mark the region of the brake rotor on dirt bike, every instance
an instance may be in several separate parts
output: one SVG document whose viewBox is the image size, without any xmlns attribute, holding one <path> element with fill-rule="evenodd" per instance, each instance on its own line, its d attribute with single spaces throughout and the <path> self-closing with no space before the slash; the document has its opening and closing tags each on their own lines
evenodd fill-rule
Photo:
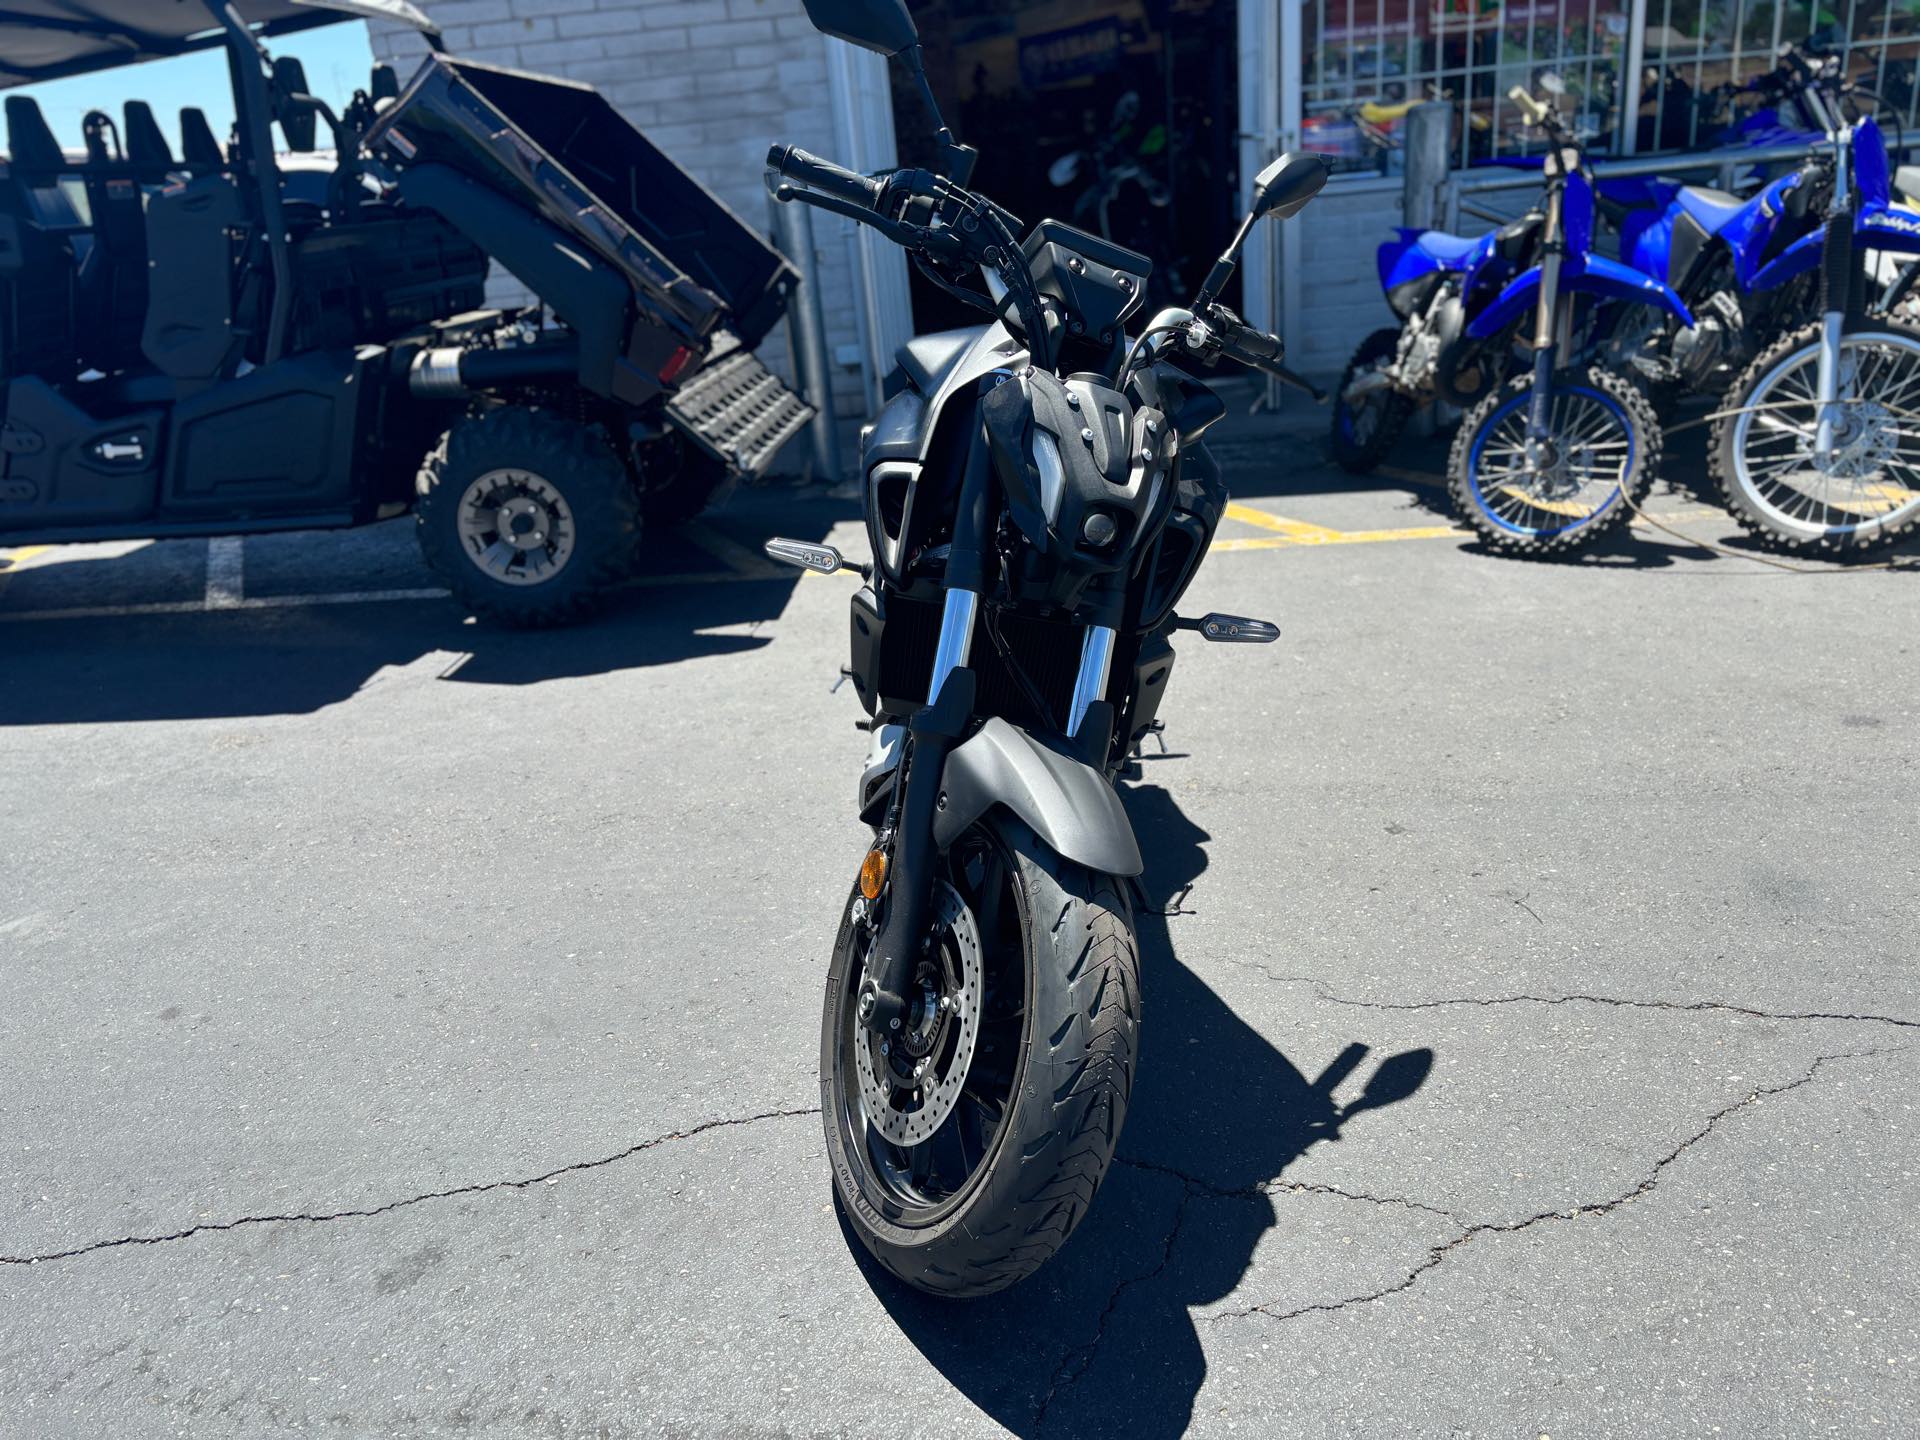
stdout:
<svg viewBox="0 0 1920 1440">
<path fill-rule="evenodd" d="M 970 1070 L 977 1039 L 983 990 L 981 945 L 972 915 L 959 893 L 943 880 L 935 885 L 932 910 L 936 933 L 932 957 L 917 966 L 908 988 L 909 1009 L 901 1031 L 882 1035 L 869 1030 L 850 1014 L 847 1022 L 857 1027 L 853 1045 L 862 1107 L 868 1121 L 890 1143 L 903 1149 L 919 1145 L 935 1133 L 953 1111 Z"/>
</svg>

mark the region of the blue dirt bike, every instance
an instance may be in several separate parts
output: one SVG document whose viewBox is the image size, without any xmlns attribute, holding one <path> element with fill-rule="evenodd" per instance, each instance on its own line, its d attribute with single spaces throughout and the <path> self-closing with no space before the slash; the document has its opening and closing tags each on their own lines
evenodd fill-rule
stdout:
<svg viewBox="0 0 1920 1440">
<path fill-rule="evenodd" d="M 1642 310 L 1615 313 L 1600 348 L 1609 366 L 1635 375 L 1646 386 L 1660 414 L 1688 396 L 1719 395 L 1771 340 L 1812 320 L 1816 308 L 1811 264 L 1800 247 L 1822 226 L 1822 179 L 1831 173 L 1828 139 L 1842 124 L 1843 86 L 1836 66 L 1788 47 L 1769 84 L 1793 91 L 1800 112 L 1821 128 L 1814 136 L 1795 135 L 1821 148 L 1747 198 L 1710 188 L 1662 181 L 1663 202 L 1620 216 L 1620 254 L 1635 269 L 1672 286 L 1695 317 L 1692 326 L 1681 326 L 1670 316 Z"/>
<path fill-rule="evenodd" d="M 1870 309 L 1865 253 L 1920 254 L 1920 212 L 1892 202 L 1887 146 L 1872 119 L 1834 129 L 1829 150 L 1797 174 L 1798 187 L 1818 201 L 1819 223 L 1772 255 L 1753 279 L 1756 288 L 1818 278 L 1817 318 L 1777 338 L 1728 388 L 1710 440 L 1711 468 L 1733 515 L 1770 548 L 1856 555 L 1891 544 L 1920 526 L 1920 330 Z"/>
<path fill-rule="evenodd" d="M 1560 121 L 1552 101 L 1560 89 L 1549 77 L 1545 102 L 1516 87 L 1509 98 L 1547 136 L 1545 213 L 1536 262 L 1512 278 L 1466 325 L 1462 342 L 1486 345 L 1493 365 L 1517 348 L 1532 350 L 1522 372 L 1500 382 L 1464 416 L 1449 461 L 1449 489 L 1456 508 L 1491 548 L 1505 554 L 1542 556 L 1583 547 L 1623 520 L 1629 504 L 1645 493 L 1657 468 L 1662 436 L 1647 394 L 1631 379 L 1591 361 L 1596 318 L 1623 307 L 1657 306 L 1687 325 L 1692 318 L 1683 300 L 1665 282 L 1594 253 L 1595 188 L 1582 148 Z"/>
<path fill-rule="evenodd" d="M 1468 321 L 1496 299 L 1508 280 L 1531 262 L 1546 215 L 1537 209 L 1495 232 L 1473 239 L 1430 229 L 1400 228 L 1378 251 L 1378 266 L 1383 292 L 1400 325 L 1373 331 L 1358 346 L 1342 378 L 1332 416 L 1332 452 L 1337 462 L 1353 473 L 1367 473 L 1387 457 L 1412 413 L 1436 399 L 1464 409 L 1476 403 L 1503 376 L 1498 353 L 1489 365 L 1490 346 L 1464 334 Z M 1784 49 L 1779 68 L 1738 88 L 1764 97 L 1765 106 L 1719 132 L 1719 144 L 1755 147 L 1820 143 L 1832 126 L 1831 99 L 1820 92 L 1821 61 L 1811 64 L 1793 47 Z M 1658 175 L 1599 178 L 1593 187 L 1600 215 L 1629 238 L 1620 253 L 1630 255 L 1631 241 L 1670 212 L 1683 185 Z M 1622 349 L 1628 334 L 1677 336 L 1688 333 L 1677 317 L 1657 307 L 1628 306 Z M 1687 356 L 1689 365 L 1719 364 L 1726 318 L 1721 311 L 1704 346 Z M 1545 156 L 1495 158 L 1490 164 L 1541 171 Z M 1693 186 L 1692 195 L 1721 202 L 1734 198 Z M 1657 401 L 1665 396 L 1659 374 L 1648 374 Z M 1720 97 L 1723 102 L 1737 92 L 1730 85 Z"/>
</svg>

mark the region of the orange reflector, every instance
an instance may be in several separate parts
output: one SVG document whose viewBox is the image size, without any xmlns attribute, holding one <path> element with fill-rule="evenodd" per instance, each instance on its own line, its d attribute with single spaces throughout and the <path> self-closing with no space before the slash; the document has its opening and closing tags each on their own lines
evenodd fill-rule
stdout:
<svg viewBox="0 0 1920 1440">
<path fill-rule="evenodd" d="M 862 895 L 870 902 L 879 898 L 885 879 L 888 863 L 885 853 L 878 849 L 869 851 L 862 863 L 859 882 Z"/>
</svg>

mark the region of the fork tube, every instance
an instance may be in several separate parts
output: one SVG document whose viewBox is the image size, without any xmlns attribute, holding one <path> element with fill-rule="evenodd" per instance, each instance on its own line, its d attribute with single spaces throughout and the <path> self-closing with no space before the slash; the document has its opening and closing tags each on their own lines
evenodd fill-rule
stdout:
<svg viewBox="0 0 1920 1440">
<path fill-rule="evenodd" d="M 1547 221 L 1543 238 L 1543 253 L 1534 338 L 1534 357 L 1528 428 L 1529 441 L 1538 442 L 1548 439 L 1551 377 L 1555 361 L 1556 317 L 1559 301 L 1559 280 L 1563 257 L 1562 222 L 1562 186 L 1556 185 L 1549 196 Z"/>
<path fill-rule="evenodd" d="M 945 594 L 941 626 L 933 666 L 928 698 L 930 703 L 938 699 L 943 685 L 955 669 L 968 664 L 979 595 L 969 589 L 949 588 Z"/>
<path fill-rule="evenodd" d="M 1110 676 L 1115 630 L 1105 625 L 1092 625 L 1085 631 L 1080 662 L 1069 710 L 1067 733 L 1069 737 L 1078 737 L 1089 707 L 1105 696 Z"/>
<path fill-rule="evenodd" d="M 946 571 L 946 585 L 941 626 L 929 687 L 929 703 L 938 699 L 943 686 L 954 670 L 968 663 L 979 597 L 986 587 L 986 557 L 993 512 L 993 489 L 990 453 L 984 431 L 976 419 L 956 511 Z"/>
<path fill-rule="evenodd" d="M 1829 311 L 1824 314 L 1817 372 L 1817 421 L 1815 441 L 1815 460 L 1823 465 L 1830 460 L 1833 446 L 1834 418 L 1833 411 L 1838 399 L 1839 356 L 1844 320 L 1844 312 Z"/>
</svg>

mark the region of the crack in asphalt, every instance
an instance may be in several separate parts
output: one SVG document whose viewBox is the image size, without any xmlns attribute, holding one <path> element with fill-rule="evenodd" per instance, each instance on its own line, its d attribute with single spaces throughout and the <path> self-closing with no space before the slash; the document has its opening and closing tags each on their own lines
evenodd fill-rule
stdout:
<svg viewBox="0 0 1920 1440">
<path fill-rule="evenodd" d="M 1195 1183 L 1183 1180 L 1183 1190 L 1157 1264 L 1150 1270 L 1120 1281 L 1112 1291 L 1098 1318 L 1094 1335 L 1086 1344 L 1072 1348 L 1062 1356 L 1034 1413 L 1033 1423 L 1036 1429 L 1043 1424 L 1048 1411 L 1062 1390 L 1071 1388 L 1088 1372 L 1105 1339 L 1110 1322 L 1124 1294 L 1132 1288 L 1150 1283 L 1167 1269 L 1196 1191 Z M 1162 1167 L 1141 1166 L 1154 1170 Z"/>
<path fill-rule="evenodd" d="M 1426 1259 L 1395 1282 L 1374 1291 L 1337 1300 L 1313 1302 L 1280 1312 L 1262 1303 L 1213 1316 L 1215 1322 L 1258 1315 L 1282 1323 L 1314 1313 L 1331 1313 L 1382 1300 L 1410 1289 L 1457 1250 L 1484 1235 L 1516 1233 L 1550 1221 L 1570 1221 L 1589 1216 L 1603 1216 L 1647 1195 L 1657 1187 L 1664 1171 L 1715 1131 L 1722 1120 L 1773 1097 L 1813 1083 L 1825 1063 L 1899 1053 L 1895 1048 L 1822 1054 L 1813 1060 L 1804 1074 L 1775 1086 L 1761 1088 L 1711 1114 L 1701 1128 L 1654 1163 L 1647 1175 L 1627 1191 L 1611 1198 L 1538 1213 L 1519 1220 L 1500 1222 L 1479 1222 L 1465 1226 L 1460 1233 L 1430 1248 Z"/>
<path fill-rule="evenodd" d="M 1317 1194 L 1376 1205 L 1403 1208 L 1424 1212 L 1462 1224 L 1468 1223 L 1456 1212 L 1407 1197 L 1395 1195 L 1380 1196 L 1316 1182 L 1295 1182 L 1275 1180 L 1237 1188 L 1225 1187 L 1165 1164 L 1116 1154 L 1114 1163 L 1165 1175 L 1180 1181 L 1194 1190 L 1214 1198 L 1235 1199 L 1287 1194 Z"/>
<path fill-rule="evenodd" d="M 135 1246 L 157 1245 L 188 1239 L 201 1234 L 231 1231 L 254 1226 L 298 1221 L 318 1224 L 341 1220 L 372 1218 L 426 1202 L 526 1188 L 611 1165 L 671 1142 L 691 1138 L 718 1129 L 743 1126 L 769 1120 L 820 1115 L 819 1107 L 765 1111 L 739 1117 L 715 1119 L 637 1143 L 611 1155 L 565 1165 L 532 1177 L 482 1182 L 416 1195 L 367 1208 L 323 1213 L 304 1212 L 240 1217 L 229 1221 L 205 1223 L 167 1234 L 122 1237 L 98 1241 L 66 1250 L 32 1255 L 0 1255 L 0 1265 L 32 1265 L 70 1259 L 102 1251 Z"/>
<path fill-rule="evenodd" d="M 1256 969 L 1274 982 L 1307 985 L 1315 990 L 1319 999 L 1331 1004 L 1389 1011 L 1417 1011 L 1443 1008 L 1474 1007 L 1489 1008 L 1522 1004 L 1555 1005 L 1578 1003 L 1621 1008 L 1692 1012 L 1717 1012 L 1786 1022 L 1823 1021 L 1882 1024 L 1902 1028 L 1920 1029 L 1920 1020 L 1873 1013 L 1773 1011 L 1732 1002 L 1708 1000 L 1686 1002 L 1638 999 L 1580 993 L 1546 996 L 1525 993 L 1490 997 L 1447 997 L 1418 1001 L 1376 1001 L 1338 994 L 1319 977 L 1282 974 L 1257 961 L 1232 961 L 1243 968 Z"/>
</svg>

